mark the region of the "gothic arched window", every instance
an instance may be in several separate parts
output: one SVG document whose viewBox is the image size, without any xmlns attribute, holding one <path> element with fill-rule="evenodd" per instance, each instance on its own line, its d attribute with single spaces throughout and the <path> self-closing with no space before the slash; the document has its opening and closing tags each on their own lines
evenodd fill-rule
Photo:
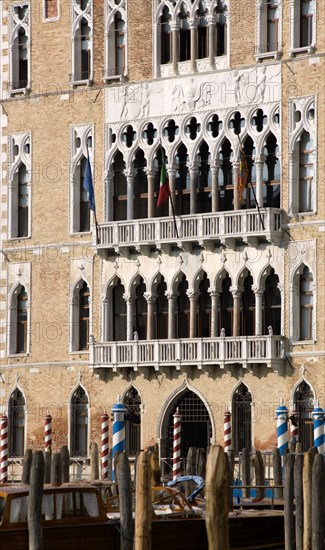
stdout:
<svg viewBox="0 0 325 550">
<path fill-rule="evenodd" d="M 10 396 L 8 406 L 8 429 L 9 433 L 8 442 L 8 447 L 9 457 L 23 457 L 25 449 L 25 399 L 22 392 L 17 387 Z"/>
<path fill-rule="evenodd" d="M 232 402 L 233 432 L 233 440 L 235 453 L 237 454 L 245 448 L 251 450 L 252 440 L 252 415 L 251 411 L 252 403 L 252 397 L 246 385 L 242 383 L 237 389 L 234 394 Z"/>
<path fill-rule="evenodd" d="M 81 386 L 79 386 L 73 393 L 70 404 L 70 454 L 74 457 L 88 457 L 88 426 L 89 406 L 87 394 Z"/>
</svg>

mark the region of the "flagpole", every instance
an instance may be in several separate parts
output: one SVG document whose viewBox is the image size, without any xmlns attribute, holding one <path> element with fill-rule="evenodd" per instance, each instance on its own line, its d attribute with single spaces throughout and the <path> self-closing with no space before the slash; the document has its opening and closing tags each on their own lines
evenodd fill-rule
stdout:
<svg viewBox="0 0 325 550">
<path fill-rule="evenodd" d="M 249 183 L 253 192 L 253 194 L 258 212 L 260 221 L 263 231 L 265 231 L 265 228 L 261 213 L 260 209 L 256 196 L 255 190 L 253 185 L 252 182 L 247 182 L 247 187 Z M 239 134 L 237 134 L 239 141 L 241 149 L 244 150 L 243 147 Z"/>
<path fill-rule="evenodd" d="M 176 238 L 179 239 L 178 231 L 177 226 L 175 214 L 175 210 L 172 198 L 170 191 L 169 182 L 168 183 L 168 193 L 170 201 L 172 212 L 174 224 L 175 234 L 176 234 Z M 163 166 L 163 163 L 165 167 L 165 171 L 166 171 L 165 154 L 164 150 L 162 146 L 161 140 L 160 140 L 161 160 Z"/>
<path fill-rule="evenodd" d="M 170 193 L 169 196 L 171 205 L 173 218 L 174 222 L 174 226 L 177 239 L 179 239 L 178 231 L 177 226 L 175 214 L 174 206 L 171 195 Z"/>
</svg>

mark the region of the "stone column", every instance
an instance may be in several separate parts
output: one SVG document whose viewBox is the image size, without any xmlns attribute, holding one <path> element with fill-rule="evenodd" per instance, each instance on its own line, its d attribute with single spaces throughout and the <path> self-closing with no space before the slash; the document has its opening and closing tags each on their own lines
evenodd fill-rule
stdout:
<svg viewBox="0 0 325 550">
<path fill-rule="evenodd" d="M 130 294 L 125 293 L 124 292 L 123 297 L 126 302 L 127 310 L 127 341 L 132 341 L 134 332 L 133 319 L 134 297 Z"/>
<path fill-rule="evenodd" d="M 112 341 L 113 339 L 113 334 L 112 311 L 112 296 L 110 292 L 105 298 L 102 303 L 103 326 L 103 341 Z"/>
<path fill-rule="evenodd" d="M 175 315 L 176 305 L 177 294 L 172 292 L 166 291 L 165 294 L 168 300 L 168 340 L 175 339 L 176 335 L 176 319 Z"/>
<path fill-rule="evenodd" d="M 179 41 L 179 25 L 176 23 L 172 23 L 171 25 L 172 39 L 172 63 L 174 76 L 178 74 L 178 61 L 179 57 L 178 53 L 179 49 L 178 45 Z"/>
<path fill-rule="evenodd" d="M 189 165 L 188 166 L 190 178 L 190 213 L 192 214 L 196 214 L 197 212 L 197 191 L 198 169 L 198 163 L 196 162 L 191 162 L 187 164 Z"/>
<path fill-rule="evenodd" d="M 298 187 L 299 181 L 298 169 L 299 163 L 299 155 L 297 150 L 289 152 L 288 157 L 288 174 L 289 196 L 289 214 L 296 214 L 299 210 L 299 193 L 294 193 L 294 189 Z"/>
<path fill-rule="evenodd" d="M 176 168 L 173 166 L 167 167 L 169 185 L 171 198 L 171 201 L 169 199 L 169 216 L 173 216 L 173 212 L 171 202 L 172 201 L 175 211 L 175 215 L 176 215 L 175 194 L 175 186 L 176 172 Z"/>
<path fill-rule="evenodd" d="M 211 160 L 209 162 L 211 174 L 212 196 L 212 212 L 218 212 L 219 210 L 219 172 L 221 165 L 221 161 L 219 160 Z"/>
<path fill-rule="evenodd" d="M 154 168 L 146 168 L 145 170 L 147 175 L 148 187 L 148 209 L 147 214 L 148 218 L 153 218 L 154 216 L 154 194 L 155 176 L 157 172 L 158 171 Z"/>
<path fill-rule="evenodd" d="M 211 318 L 210 337 L 217 337 L 218 335 L 218 309 L 220 293 L 218 292 L 213 288 L 209 288 L 208 291 L 211 297 Z"/>
<path fill-rule="evenodd" d="M 263 168 L 265 160 L 265 156 L 263 155 L 259 155 L 254 157 L 254 161 L 256 169 L 256 199 L 259 207 L 263 209 Z"/>
<path fill-rule="evenodd" d="M 262 309 L 263 297 L 264 291 L 255 285 L 254 286 L 253 284 L 252 289 L 255 295 L 255 335 L 260 337 L 263 333 L 263 322 Z"/>
<path fill-rule="evenodd" d="M 190 330 L 189 337 L 192 338 L 197 338 L 197 302 L 199 294 L 193 290 L 187 290 L 186 293 L 190 301 Z"/>
<path fill-rule="evenodd" d="M 126 177 L 127 183 L 127 218 L 128 220 L 132 220 L 134 216 L 133 194 L 134 172 L 133 167 L 128 167 L 130 168 L 125 169 L 124 173 Z"/>
<path fill-rule="evenodd" d="M 114 177 L 113 173 L 108 173 L 105 178 L 106 198 L 106 213 L 105 211 L 106 217 L 106 221 L 112 221 L 113 219 L 113 187 Z"/>
<path fill-rule="evenodd" d="M 233 172 L 233 186 L 234 188 L 233 193 L 234 201 L 233 199 L 234 210 L 239 210 L 240 208 L 238 192 L 239 169 L 240 164 L 238 159 L 232 159 L 231 162 L 232 162 Z"/>
<path fill-rule="evenodd" d="M 216 21 L 215 17 L 211 16 L 207 16 L 208 26 L 208 36 L 209 58 L 209 62 L 211 69 L 215 69 L 215 55 L 216 51 L 215 44 L 216 22 Z"/>
<path fill-rule="evenodd" d="M 241 292 L 235 287 L 230 287 L 230 290 L 233 296 L 233 332 L 232 336 L 240 336 L 240 306 Z"/>
<path fill-rule="evenodd" d="M 144 298 L 146 299 L 147 303 L 147 340 L 152 340 L 154 337 L 154 308 L 157 296 L 156 294 L 152 294 L 148 292 L 144 292 Z"/>
<path fill-rule="evenodd" d="M 197 19 L 195 18 L 189 20 L 190 29 L 191 45 L 191 72 L 196 72 L 197 47 Z"/>
</svg>

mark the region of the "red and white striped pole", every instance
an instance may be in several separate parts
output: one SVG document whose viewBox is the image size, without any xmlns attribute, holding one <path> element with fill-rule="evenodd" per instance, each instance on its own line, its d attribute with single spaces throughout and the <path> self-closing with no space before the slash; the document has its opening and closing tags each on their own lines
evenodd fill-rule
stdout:
<svg viewBox="0 0 325 550">
<path fill-rule="evenodd" d="M 226 452 L 232 449 L 232 444 L 231 423 L 231 415 L 230 411 L 225 411 L 224 414 L 224 448 L 225 452 Z"/>
<path fill-rule="evenodd" d="M 108 425 L 108 421 L 109 417 L 107 413 L 103 413 L 101 417 L 101 475 L 102 479 L 108 479 L 108 457 L 109 451 L 108 444 L 109 436 Z"/>
<path fill-rule="evenodd" d="M 181 473 L 181 418 L 182 418 L 178 408 L 173 416 L 174 421 L 173 428 L 173 479 L 176 479 Z"/>
<path fill-rule="evenodd" d="M 44 426 L 44 436 L 45 448 L 45 452 L 50 452 L 51 454 L 52 448 L 52 419 L 51 415 L 47 414 L 45 417 Z"/>
<path fill-rule="evenodd" d="M 8 419 L 5 415 L 0 418 L 0 483 L 6 483 L 8 480 Z"/>
</svg>

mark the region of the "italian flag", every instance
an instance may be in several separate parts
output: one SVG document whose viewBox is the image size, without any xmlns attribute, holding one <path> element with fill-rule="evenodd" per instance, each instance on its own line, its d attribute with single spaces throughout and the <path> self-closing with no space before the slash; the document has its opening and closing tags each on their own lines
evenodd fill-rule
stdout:
<svg viewBox="0 0 325 550">
<path fill-rule="evenodd" d="M 162 162 L 160 176 L 160 183 L 158 199 L 157 203 L 157 207 L 159 207 L 168 199 L 170 195 L 170 191 L 167 173 L 166 169 L 165 158 L 165 157 L 163 150 L 161 155 L 162 159 Z"/>
</svg>

